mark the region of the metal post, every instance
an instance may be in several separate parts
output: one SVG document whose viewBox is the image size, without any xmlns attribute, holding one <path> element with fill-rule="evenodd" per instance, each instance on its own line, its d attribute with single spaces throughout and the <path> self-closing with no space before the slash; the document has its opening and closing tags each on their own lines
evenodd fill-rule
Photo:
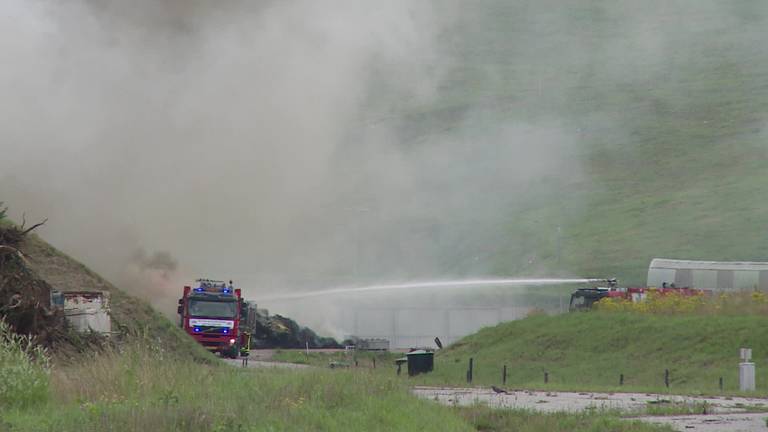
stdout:
<svg viewBox="0 0 768 432">
<path fill-rule="evenodd" d="M 741 362 L 739 364 L 739 387 L 740 391 L 755 391 L 755 363 L 751 362 L 752 352 L 751 348 L 742 348 L 740 351 Z"/>
<path fill-rule="evenodd" d="M 374 356 L 372 360 L 373 365 L 373 369 L 377 368 L 376 367 L 376 359 Z"/>
<path fill-rule="evenodd" d="M 723 384 L 723 377 L 720 377 L 719 380 L 719 389 L 722 393 L 724 385 Z"/>
<path fill-rule="evenodd" d="M 620 374 L 619 385 L 622 386 L 623 386 L 624 382 L 624 374 Z"/>
<path fill-rule="evenodd" d="M 669 388 L 669 370 L 667 369 L 665 369 L 664 379 L 665 387 L 668 388 Z"/>
<path fill-rule="evenodd" d="M 507 379 L 507 367 L 505 364 L 503 367 L 502 380 L 502 382 L 505 386 Z"/>
<path fill-rule="evenodd" d="M 472 383 L 473 375 L 473 358 L 470 358 L 469 360 L 469 364 L 467 372 L 467 382 L 471 384 Z"/>
<path fill-rule="evenodd" d="M 755 391 L 755 363 L 751 362 L 743 362 L 739 364 L 739 375 L 740 391 Z"/>
<path fill-rule="evenodd" d="M 548 382 L 548 372 L 545 371 L 544 374 L 544 383 L 547 384 Z"/>
</svg>

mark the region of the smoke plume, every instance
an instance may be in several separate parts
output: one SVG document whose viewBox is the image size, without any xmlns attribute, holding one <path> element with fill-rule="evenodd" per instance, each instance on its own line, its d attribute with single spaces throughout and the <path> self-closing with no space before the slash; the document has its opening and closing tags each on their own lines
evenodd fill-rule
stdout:
<svg viewBox="0 0 768 432">
<path fill-rule="evenodd" d="M 710 35 L 743 25 L 729 43 L 748 45 L 759 38 L 764 6 L 748 12 L 710 1 L 633 5 L 629 3 L 530 1 L 509 2 L 305 0 L 264 1 L 140 0 L 5 0 L 0 7 L 0 137 L 0 196 L 17 216 L 24 210 L 30 218 L 50 217 L 43 237 L 121 284 L 151 299 L 177 297 L 182 285 L 200 277 L 235 280 L 252 299 L 266 293 L 432 278 L 560 274 L 561 227 L 583 216 L 582 190 L 601 190 L 591 177 L 587 150 L 596 142 L 608 149 L 626 142 L 633 119 L 601 107 L 616 94 L 642 94 L 657 83 L 673 82 L 702 56 L 728 47 Z M 683 26 L 694 4 L 697 28 Z M 556 203 L 554 212 L 542 213 L 542 202 Z"/>
</svg>

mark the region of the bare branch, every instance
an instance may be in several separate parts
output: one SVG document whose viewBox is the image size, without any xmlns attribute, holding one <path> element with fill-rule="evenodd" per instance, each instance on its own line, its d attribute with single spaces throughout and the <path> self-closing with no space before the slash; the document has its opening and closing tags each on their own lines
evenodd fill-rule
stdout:
<svg viewBox="0 0 768 432">
<path fill-rule="evenodd" d="M 21 229 L 23 232 L 26 222 L 26 217 L 25 219 L 26 214 L 24 211 L 22 214 L 22 222 L 20 227 L 20 231 Z"/>
<path fill-rule="evenodd" d="M 45 224 L 48 220 L 48 218 L 47 218 L 41 222 L 38 223 L 25 230 L 22 231 L 22 235 L 26 235 L 30 232 L 39 227 Z"/>
</svg>

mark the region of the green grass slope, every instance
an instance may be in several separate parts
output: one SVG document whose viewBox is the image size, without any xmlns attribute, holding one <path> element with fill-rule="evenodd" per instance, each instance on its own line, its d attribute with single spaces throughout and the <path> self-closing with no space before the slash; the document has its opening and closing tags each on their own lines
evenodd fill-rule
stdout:
<svg viewBox="0 0 768 432">
<path fill-rule="evenodd" d="M 403 123 L 414 144 L 431 133 L 459 134 L 478 147 L 504 139 L 503 128 L 519 125 L 561 130 L 567 137 L 563 152 L 569 164 L 555 172 L 544 167 L 540 177 L 527 184 L 500 184 L 484 192 L 510 202 L 503 227 L 483 227 L 494 234 L 465 238 L 446 250 L 448 269 L 464 269 L 466 258 L 481 255 L 498 275 L 556 273 L 618 277 L 629 284 L 644 284 L 651 257 L 718 260 L 768 260 L 768 245 L 758 228 L 768 223 L 768 204 L 759 198 L 768 182 L 768 61 L 764 41 L 768 34 L 768 8 L 763 1 L 725 2 L 689 0 L 670 2 L 658 0 L 636 4 L 595 1 L 490 1 L 461 5 L 456 22 L 444 36 L 442 49 L 455 59 L 434 102 L 413 108 Z M 481 253 L 489 248 L 488 239 L 493 239 L 492 254 Z M 540 143 L 530 142 L 532 152 Z"/>
<path fill-rule="evenodd" d="M 752 347 L 758 369 L 757 388 L 762 395 L 768 393 L 768 375 L 759 372 L 761 365 L 768 364 L 768 353 L 762 347 L 768 346 L 768 316 L 670 316 L 592 312 L 550 316 L 536 316 L 484 329 L 463 339 L 437 354 L 434 373 L 423 378 L 428 383 L 465 385 L 465 376 L 469 357 L 474 359 L 474 385 L 501 385 L 503 364 L 508 368 L 508 386 L 512 388 L 593 389 L 632 391 L 664 391 L 664 369 L 670 369 L 670 392 L 716 393 L 719 377 L 723 377 L 725 390 L 731 392 L 738 390 L 739 347 Z M 625 375 L 625 385 L 619 389 L 619 374 Z M 545 370 L 549 375 L 549 384 L 543 384 Z"/>
<path fill-rule="evenodd" d="M 132 296 L 116 287 L 81 263 L 58 250 L 35 235 L 29 235 L 22 245 L 22 250 L 30 259 L 32 268 L 55 289 L 63 291 L 105 291 L 110 292 L 112 329 L 122 335 L 141 335 L 155 339 L 166 349 L 191 358 L 203 361 L 210 361 L 214 358 L 159 312 L 154 309 L 145 301 Z"/>
</svg>

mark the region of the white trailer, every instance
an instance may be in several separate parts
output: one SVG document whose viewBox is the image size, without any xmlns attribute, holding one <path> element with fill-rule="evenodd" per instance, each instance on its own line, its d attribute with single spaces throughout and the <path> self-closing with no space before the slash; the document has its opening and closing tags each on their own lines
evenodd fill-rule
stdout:
<svg viewBox="0 0 768 432">
<path fill-rule="evenodd" d="M 768 291 L 768 262 L 728 262 L 683 260 L 656 258 L 651 261 L 648 271 L 647 286 L 652 287 L 674 286 L 717 291 L 733 291 L 756 290 Z"/>
</svg>

